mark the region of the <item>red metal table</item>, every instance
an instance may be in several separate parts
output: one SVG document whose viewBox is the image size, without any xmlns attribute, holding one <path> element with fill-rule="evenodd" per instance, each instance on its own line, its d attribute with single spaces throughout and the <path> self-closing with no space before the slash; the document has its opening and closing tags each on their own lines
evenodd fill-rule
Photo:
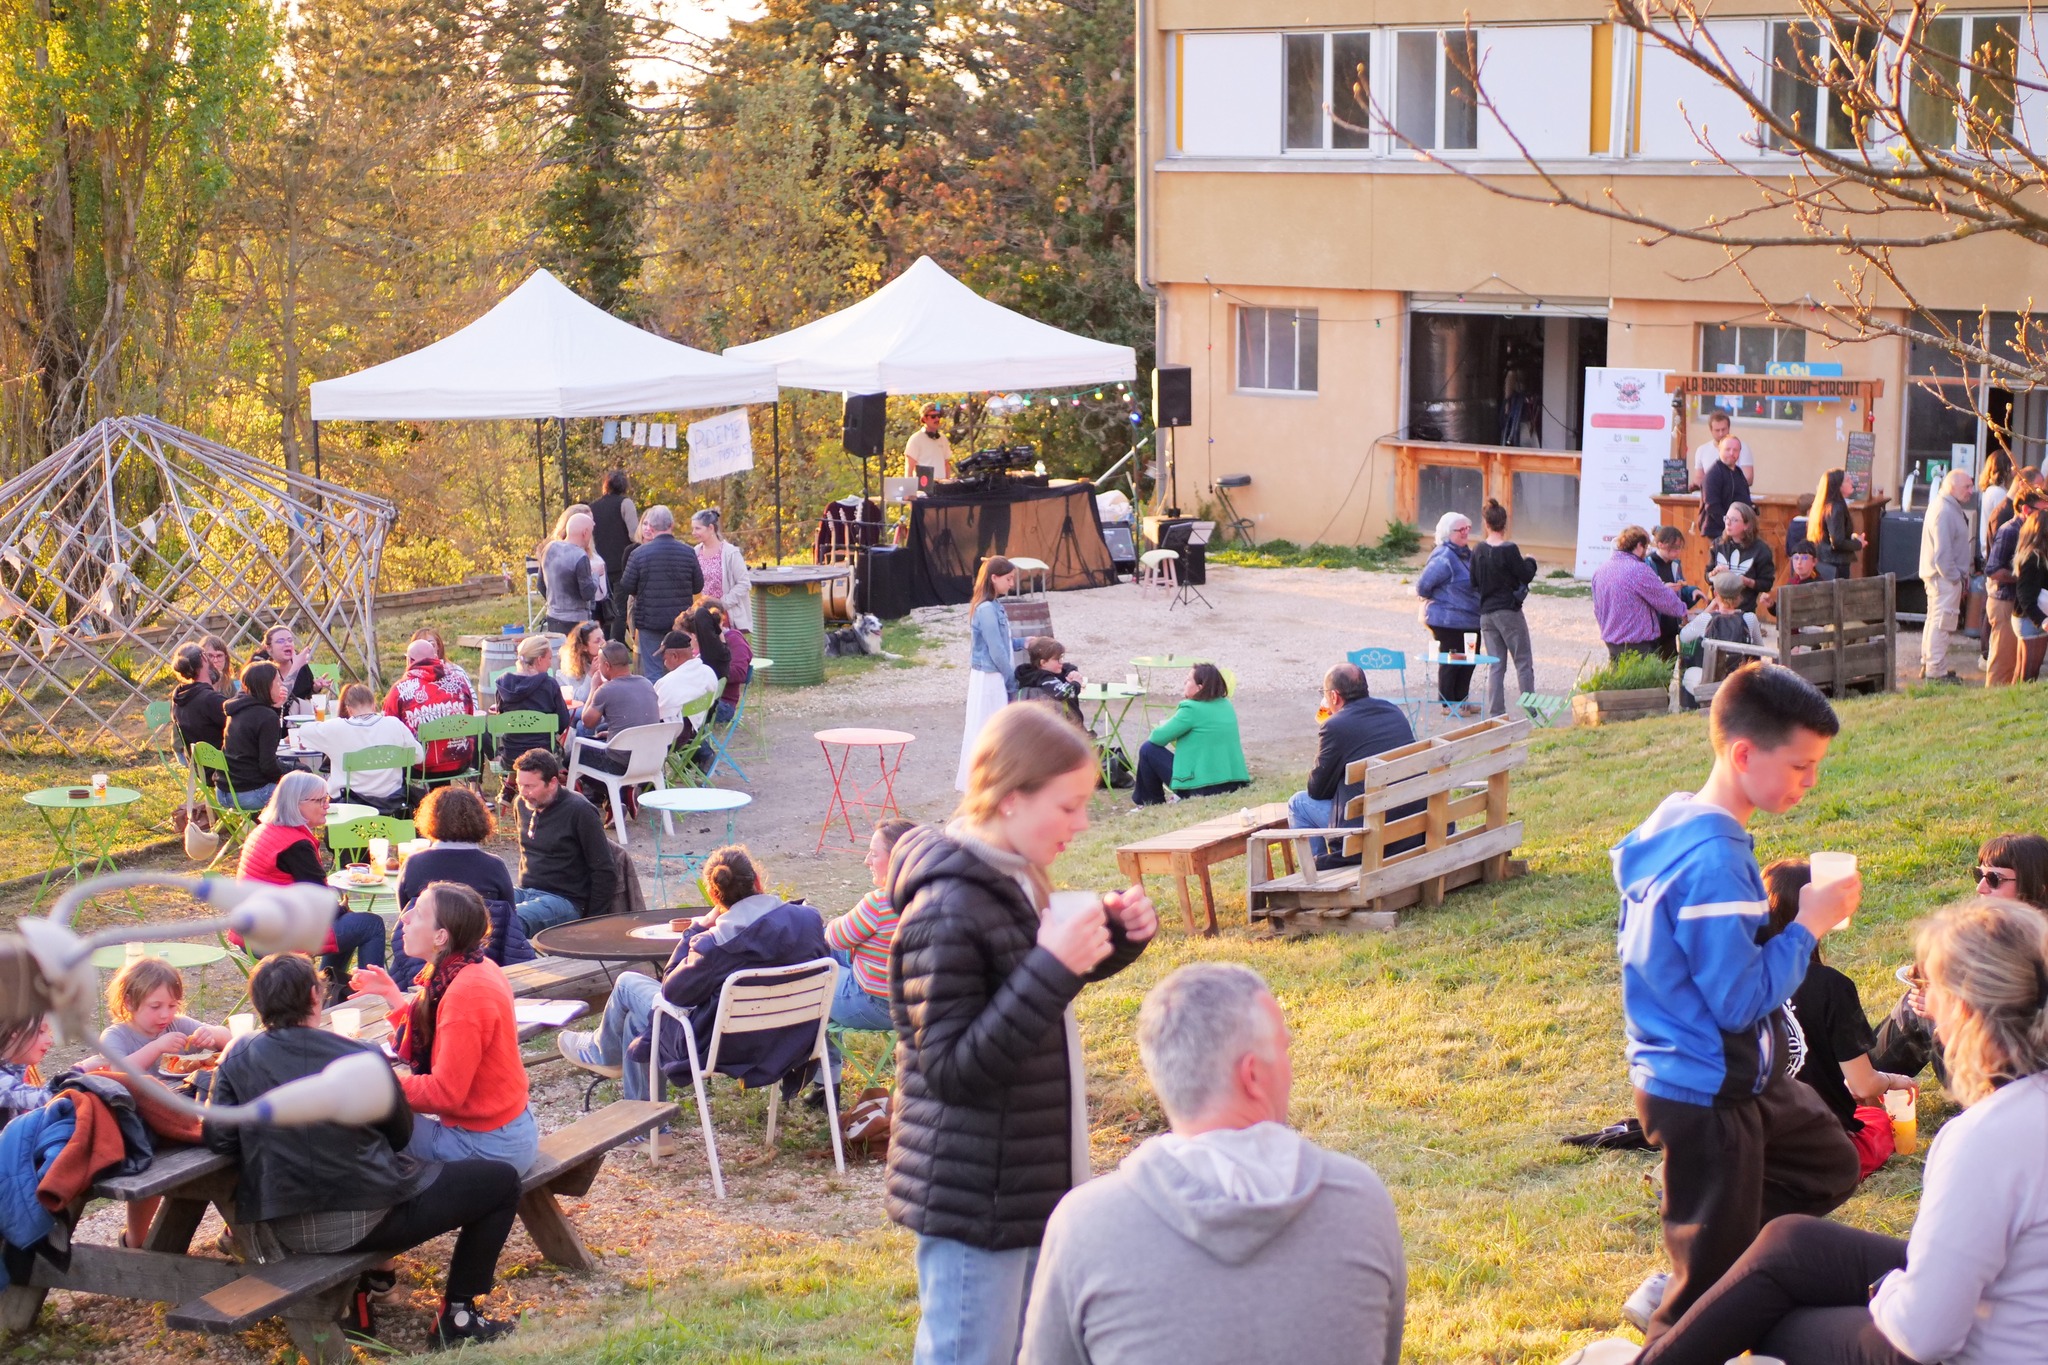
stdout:
<svg viewBox="0 0 2048 1365">
<path fill-rule="evenodd" d="M 813 734 L 822 749 L 833 786 L 817 849 L 822 851 L 838 817 L 843 820 L 849 849 L 863 848 L 871 829 L 855 830 L 851 807 L 858 803 L 867 827 L 888 817 L 901 815 L 892 787 L 907 745 L 915 741 L 916 735 L 897 730 L 853 727 L 822 730 Z M 848 775 L 856 750 L 873 748 L 878 766 L 878 778 L 871 783 Z M 835 764 L 833 750 L 836 745 L 842 751 Z"/>
</svg>

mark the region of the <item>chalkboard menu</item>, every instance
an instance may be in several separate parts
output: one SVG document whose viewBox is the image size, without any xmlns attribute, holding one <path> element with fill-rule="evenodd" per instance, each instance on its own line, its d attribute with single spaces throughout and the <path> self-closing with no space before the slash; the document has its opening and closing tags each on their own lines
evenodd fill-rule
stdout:
<svg viewBox="0 0 2048 1365">
<path fill-rule="evenodd" d="M 1847 453 L 1845 459 L 1844 495 L 1851 502 L 1866 500 L 1870 496 L 1872 484 L 1871 480 L 1874 457 L 1874 433 L 1861 431 L 1847 433 Z"/>
<path fill-rule="evenodd" d="M 1663 463 L 1661 490 L 1664 495 L 1684 494 L 1689 490 L 1690 480 L 1690 462 L 1684 458 L 1665 459 Z"/>
</svg>

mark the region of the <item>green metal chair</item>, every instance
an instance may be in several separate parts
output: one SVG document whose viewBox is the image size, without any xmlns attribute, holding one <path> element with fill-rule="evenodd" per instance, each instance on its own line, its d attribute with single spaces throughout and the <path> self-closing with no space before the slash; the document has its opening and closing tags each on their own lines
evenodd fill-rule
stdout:
<svg viewBox="0 0 2048 1365">
<path fill-rule="evenodd" d="M 200 741 L 191 747 L 196 789 L 214 815 L 215 830 L 221 841 L 214 862 L 218 862 L 250 829 L 254 812 L 244 810 L 238 805 L 224 753 L 215 746 Z M 206 775 L 219 774 L 218 785 Z M 224 786 L 228 799 L 222 799 L 221 790 Z"/>
<path fill-rule="evenodd" d="M 323 691 L 331 697 L 336 696 L 341 688 L 343 680 L 341 667 L 338 662 L 327 662 L 310 665 L 310 672 Z"/>
<path fill-rule="evenodd" d="M 480 778 L 487 718 L 480 714 L 443 717 L 423 723 L 415 732 L 424 749 L 435 741 L 469 738 L 475 741 L 472 761 L 460 771 L 435 775 L 426 773 L 424 752 L 417 765 L 419 783 L 426 788 L 458 782 L 474 782 Z"/>
<path fill-rule="evenodd" d="M 189 806 L 195 794 L 195 775 L 192 767 L 185 757 L 181 734 L 176 726 L 172 705 L 168 700 L 149 702 L 145 710 L 148 743 L 160 765 L 169 773 L 183 778 L 185 786 L 184 803 Z"/>
<path fill-rule="evenodd" d="M 828 1028 L 828 1036 L 841 1054 L 842 1076 L 854 1080 L 854 1093 L 876 1087 L 893 1088 L 894 1068 L 896 1053 L 896 1034 L 886 1030 L 854 1030 L 834 1025 Z M 865 1040 L 882 1039 L 879 1055 L 871 1062 L 856 1053 L 849 1042 L 856 1037 Z"/>
<path fill-rule="evenodd" d="M 372 838 L 385 838 L 394 845 L 416 838 L 416 828 L 413 821 L 384 816 L 367 816 L 328 825 L 325 830 L 326 843 L 339 862 L 341 853 L 366 850 Z"/>
<path fill-rule="evenodd" d="M 1554 725 L 1557 717 L 1569 701 L 1569 696 L 1536 692 L 1527 692 L 1520 695 L 1519 702 L 1528 719 L 1537 727 L 1548 727 Z"/>
<path fill-rule="evenodd" d="M 552 737 L 558 734 L 560 727 L 560 717 L 552 713 L 523 710 L 517 710 L 485 716 L 486 732 L 492 739 L 492 760 L 498 771 L 510 776 L 510 767 L 502 760 L 503 736 L 515 734 L 544 734 Z"/>
<path fill-rule="evenodd" d="M 341 763 L 344 799 L 353 793 L 353 776 L 358 773 L 373 771 L 396 771 L 400 779 L 400 794 L 404 795 L 407 774 L 419 756 L 412 748 L 395 744 L 370 746 L 343 755 Z"/>
<path fill-rule="evenodd" d="M 684 705 L 677 718 L 693 727 L 691 737 L 671 750 L 666 764 L 669 783 L 676 786 L 701 787 L 710 785 L 710 775 L 695 762 L 699 750 L 705 747 L 712 728 L 707 718 L 718 700 L 719 690 L 715 690 Z"/>
</svg>

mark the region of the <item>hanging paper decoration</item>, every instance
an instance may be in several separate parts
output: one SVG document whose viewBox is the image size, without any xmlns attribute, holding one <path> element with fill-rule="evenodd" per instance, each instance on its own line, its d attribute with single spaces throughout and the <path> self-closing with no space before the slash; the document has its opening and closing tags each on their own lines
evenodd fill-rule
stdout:
<svg viewBox="0 0 2048 1365">
<path fill-rule="evenodd" d="M 616 443 L 619 429 L 619 422 L 615 419 L 606 419 L 602 425 L 601 446 L 610 447 Z"/>
</svg>

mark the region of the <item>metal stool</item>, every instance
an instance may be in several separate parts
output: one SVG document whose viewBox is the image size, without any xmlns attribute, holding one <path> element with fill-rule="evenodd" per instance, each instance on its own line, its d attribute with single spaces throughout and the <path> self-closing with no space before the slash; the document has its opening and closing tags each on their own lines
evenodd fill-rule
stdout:
<svg viewBox="0 0 2048 1365">
<path fill-rule="evenodd" d="M 1035 558 L 1016 556 L 1008 556 L 1016 574 L 1011 595 L 1023 598 L 1045 598 L 1049 581 L 1050 566 L 1043 561 Z"/>
<path fill-rule="evenodd" d="M 1252 478 L 1249 474 L 1234 474 L 1220 477 L 1215 481 L 1214 489 L 1226 514 L 1225 526 L 1246 546 L 1255 548 L 1254 523 L 1237 511 L 1230 497 L 1229 490 L 1251 486 Z"/>
</svg>

